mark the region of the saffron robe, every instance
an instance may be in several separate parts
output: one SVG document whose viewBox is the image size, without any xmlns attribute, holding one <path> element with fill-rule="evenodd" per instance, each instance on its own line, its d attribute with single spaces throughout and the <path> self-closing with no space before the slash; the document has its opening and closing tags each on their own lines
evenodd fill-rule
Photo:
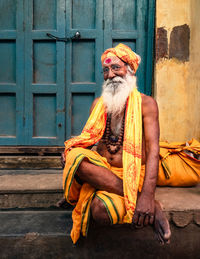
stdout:
<svg viewBox="0 0 200 259">
<path fill-rule="evenodd" d="M 115 175 L 121 179 L 123 179 L 123 168 L 111 167 L 106 158 L 101 156 L 97 152 L 87 149 L 77 147 L 68 152 L 64 171 L 63 178 L 63 182 L 64 194 L 66 199 L 69 204 L 76 205 L 72 213 L 73 227 L 71 232 L 71 236 L 73 243 L 76 243 L 80 236 L 80 232 L 84 236 L 88 235 L 87 234 L 90 218 L 90 207 L 92 200 L 96 197 L 102 201 L 107 211 L 111 224 L 121 224 L 125 223 L 124 218 L 126 212 L 124 200 L 124 197 L 120 196 L 116 194 L 104 191 L 96 190 L 90 185 L 86 183 L 82 185 L 79 184 L 74 177 L 74 176 L 79 165 L 84 158 L 88 158 L 89 162 L 95 165 L 106 168 L 112 171 Z M 145 169 L 144 164 L 141 168 L 140 178 L 138 190 L 141 191 L 143 183 L 145 173 Z"/>
<path fill-rule="evenodd" d="M 130 94 L 128 98 L 126 106 L 124 135 L 123 148 L 123 186 L 125 209 L 125 214 L 123 220 L 124 223 L 132 223 L 133 216 L 136 205 L 137 195 L 139 186 L 141 169 L 142 136 L 142 122 L 141 99 L 141 95 L 135 87 Z M 81 147 L 86 148 L 98 142 L 102 137 L 104 133 L 105 129 L 107 116 L 103 102 L 102 96 L 98 101 L 93 110 L 81 134 L 80 135 L 65 142 L 65 154 L 68 161 L 68 154 L 72 147 Z M 69 168 L 65 165 L 64 172 L 64 176 L 63 182 L 66 182 L 67 177 Z"/>
</svg>

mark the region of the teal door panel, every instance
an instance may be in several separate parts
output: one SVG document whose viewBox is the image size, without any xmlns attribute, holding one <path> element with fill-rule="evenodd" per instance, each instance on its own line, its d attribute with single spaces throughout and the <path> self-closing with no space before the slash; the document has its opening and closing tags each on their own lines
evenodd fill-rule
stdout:
<svg viewBox="0 0 200 259">
<path fill-rule="evenodd" d="M 151 94 L 152 59 L 154 16 L 154 1 L 143 0 L 139 1 L 128 0 L 124 1 L 115 0 L 13 0 L 0 0 L 0 131 L 0 145 L 63 145 L 64 140 L 80 133 L 89 115 L 89 109 L 94 99 L 101 94 L 101 87 L 103 80 L 100 57 L 104 50 L 121 42 L 125 43 L 142 56 L 142 62 L 137 73 L 139 88 L 143 93 Z M 80 38 L 74 39 L 76 32 L 80 33 Z M 57 40 L 56 38 L 69 38 L 65 41 Z M 48 33 L 55 37 L 48 37 Z"/>
<path fill-rule="evenodd" d="M 119 43 L 123 43 L 127 45 L 140 55 L 142 60 L 137 72 L 137 82 L 139 90 L 144 93 L 149 95 L 151 94 L 152 74 L 152 58 L 153 48 L 154 26 L 154 7 L 155 5 L 154 0 L 150 1 L 146 0 L 129 0 L 123 1 L 123 5 L 121 0 L 104 0 L 104 17 L 105 21 L 104 40 L 104 49 L 110 48 L 111 46 L 115 46 Z"/>
<path fill-rule="evenodd" d="M 23 10 L 23 1 L 19 0 L 1 0 L 0 3 L 0 145 L 17 145 L 22 143 L 24 136 L 23 126 L 24 120 L 23 121 L 24 115 L 24 44 L 23 21 L 23 13 L 20 11 Z"/>
<path fill-rule="evenodd" d="M 103 48 L 103 29 L 102 25 L 103 17 L 103 0 L 66 0 L 66 33 L 67 37 L 73 36 L 77 31 L 80 32 L 80 39 L 66 42 L 66 102 L 67 106 L 66 113 L 66 138 L 80 133 L 88 117 L 90 107 L 95 97 L 99 96 L 101 92 L 102 75 L 101 72 L 101 63 L 100 59 Z"/>
<path fill-rule="evenodd" d="M 25 57 L 25 112 L 25 143 L 28 145 L 62 145 L 65 137 L 65 99 L 64 101 L 65 91 L 64 73 L 65 65 L 65 42 L 57 42 L 49 38 L 46 34 L 49 33 L 57 34 L 62 37 L 65 37 L 65 0 L 54 1 L 56 0 L 30 0 L 25 2 Z"/>
</svg>

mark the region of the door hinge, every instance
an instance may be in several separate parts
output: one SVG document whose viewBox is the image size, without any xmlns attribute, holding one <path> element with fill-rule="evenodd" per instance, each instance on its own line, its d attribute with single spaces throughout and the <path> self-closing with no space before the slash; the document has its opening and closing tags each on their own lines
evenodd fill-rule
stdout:
<svg viewBox="0 0 200 259">
<path fill-rule="evenodd" d="M 104 31 L 105 27 L 105 20 L 103 18 L 102 23 L 102 28 Z"/>
</svg>

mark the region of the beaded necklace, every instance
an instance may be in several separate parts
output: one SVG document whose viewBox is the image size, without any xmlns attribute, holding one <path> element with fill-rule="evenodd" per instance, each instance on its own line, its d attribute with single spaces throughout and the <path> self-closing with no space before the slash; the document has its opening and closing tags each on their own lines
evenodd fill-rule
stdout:
<svg viewBox="0 0 200 259">
<path fill-rule="evenodd" d="M 112 154 L 116 154 L 119 150 L 122 145 L 123 141 L 124 132 L 125 116 L 125 111 L 124 113 L 122 122 L 119 136 L 115 136 L 112 131 L 111 128 L 111 114 L 108 114 L 104 136 L 106 147 L 109 153 Z M 112 149 L 111 147 L 112 145 Z"/>
</svg>

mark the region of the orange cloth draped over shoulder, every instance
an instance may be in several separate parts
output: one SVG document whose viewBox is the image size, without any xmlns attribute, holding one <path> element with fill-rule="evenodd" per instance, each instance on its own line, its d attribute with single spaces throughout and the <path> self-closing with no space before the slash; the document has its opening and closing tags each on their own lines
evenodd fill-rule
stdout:
<svg viewBox="0 0 200 259">
<path fill-rule="evenodd" d="M 126 212 L 123 219 L 123 223 L 131 223 L 135 208 L 140 179 L 141 166 L 142 138 L 142 123 L 141 100 L 141 95 L 136 88 L 130 93 L 126 106 L 125 123 L 124 135 L 123 148 L 123 184 L 124 196 L 125 208 Z M 94 144 L 98 142 L 102 137 L 104 133 L 106 125 L 106 120 L 107 116 L 103 102 L 103 98 L 100 97 L 91 114 L 81 134 L 80 135 L 65 142 L 65 155 L 68 156 L 68 153 L 71 147 L 80 147 L 85 148 Z M 68 176 L 70 169 L 66 162 L 63 177 L 63 186 L 68 194 L 68 190 L 66 190 L 66 184 Z"/>
</svg>

